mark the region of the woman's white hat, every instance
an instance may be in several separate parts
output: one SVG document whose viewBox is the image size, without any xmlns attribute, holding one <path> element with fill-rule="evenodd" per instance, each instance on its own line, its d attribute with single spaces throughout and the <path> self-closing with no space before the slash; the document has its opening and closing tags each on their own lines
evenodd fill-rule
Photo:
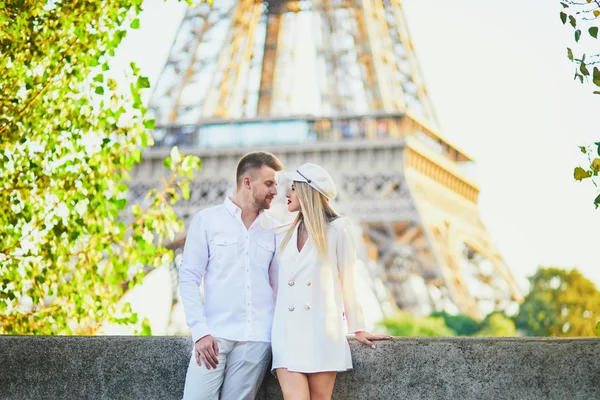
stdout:
<svg viewBox="0 0 600 400">
<path fill-rule="evenodd" d="M 318 165 L 310 163 L 305 163 L 294 172 L 285 174 L 288 179 L 299 182 L 306 182 L 313 188 L 330 200 L 334 199 L 337 194 L 337 190 L 333 180 L 327 171 Z"/>
</svg>

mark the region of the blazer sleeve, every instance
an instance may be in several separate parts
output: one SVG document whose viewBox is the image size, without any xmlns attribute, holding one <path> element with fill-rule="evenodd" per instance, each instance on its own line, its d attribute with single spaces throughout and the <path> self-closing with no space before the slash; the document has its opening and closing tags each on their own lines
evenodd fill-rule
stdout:
<svg viewBox="0 0 600 400">
<path fill-rule="evenodd" d="M 276 250 L 273 257 L 269 267 L 269 279 L 270 285 L 273 291 L 273 296 L 276 301 L 278 290 L 278 286 L 279 264 L 279 255 Z"/>
<path fill-rule="evenodd" d="M 337 253 L 337 267 L 340 275 L 343 301 L 349 333 L 354 333 L 360 331 L 365 330 L 362 308 L 358 302 L 356 288 L 356 273 L 357 259 L 354 240 L 353 239 L 353 230 L 349 219 L 343 217 L 343 221 L 340 221 L 341 229 L 338 229 L 336 255 Z"/>
</svg>

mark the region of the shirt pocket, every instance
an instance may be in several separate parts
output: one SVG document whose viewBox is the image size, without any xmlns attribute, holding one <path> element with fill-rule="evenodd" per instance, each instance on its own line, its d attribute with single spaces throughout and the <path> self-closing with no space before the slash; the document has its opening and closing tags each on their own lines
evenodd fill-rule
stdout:
<svg viewBox="0 0 600 400">
<path fill-rule="evenodd" d="M 256 254 L 256 259 L 257 265 L 266 270 L 268 269 L 270 264 L 272 260 L 275 249 L 275 245 L 273 240 L 259 238 L 257 239 Z"/>
<path fill-rule="evenodd" d="M 215 250 L 215 260 L 219 266 L 224 266 L 236 264 L 238 260 L 238 245 L 237 247 L 238 240 L 236 236 L 223 234 L 219 234 L 214 237 L 213 242 Z"/>
</svg>

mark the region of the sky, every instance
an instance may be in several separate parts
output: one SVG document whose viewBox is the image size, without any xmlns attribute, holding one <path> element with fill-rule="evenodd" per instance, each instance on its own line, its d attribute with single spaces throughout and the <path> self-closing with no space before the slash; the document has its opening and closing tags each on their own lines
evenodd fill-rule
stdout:
<svg viewBox="0 0 600 400">
<path fill-rule="evenodd" d="M 563 26 L 559 19 L 560 3 L 546 0 L 507 0 L 500 2 L 429 0 L 404 0 L 404 6 L 416 53 L 444 136 L 477 160 L 477 176 L 481 187 L 479 206 L 482 219 L 522 288 L 527 288 L 527 277 L 534 273 L 539 265 L 578 269 L 600 287 L 600 210 L 594 210 L 593 200 L 598 193 L 591 182 L 580 183 L 573 180 L 573 169 L 587 160 L 577 147 L 599 141 L 600 96 L 592 94 L 592 84 L 582 85 L 572 79 L 574 68 L 566 56 L 566 48 L 574 46 L 572 29 Z M 185 7 L 174 0 L 145 0 L 140 30 L 130 31 L 111 64 L 114 70 L 126 69 L 130 61 L 135 61 L 153 85 L 158 78 Z M 584 42 L 588 53 L 600 53 L 600 40 Z"/>
</svg>

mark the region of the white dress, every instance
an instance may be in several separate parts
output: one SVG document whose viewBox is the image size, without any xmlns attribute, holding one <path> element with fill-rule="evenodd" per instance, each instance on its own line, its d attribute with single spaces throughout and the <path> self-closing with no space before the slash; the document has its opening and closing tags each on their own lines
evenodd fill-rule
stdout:
<svg viewBox="0 0 600 400">
<path fill-rule="evenodd" d="M 290 371 L 309 373 L 329 371 L 344 371 L 352 369 L 352 361 L 346 333 L 364 330 L 362 312 L 356 298 L 355 281 L 356 254 L 350 222 L 347 218 L 341 217 L 329 223 L 328 233 L 329 247 L 329 261 L 324 263 L 319 260 L 316 249 L 309 238 L 299 253 L 297 249 L 297 227 L 284 251 L 278 250 L 275 259 L 278 269 L 278 279 L 277 296 L 272 331 L 273 370 L 279 368 L 286 368 Z M 277 237 L 279 250 L 284 234 Z"/>
</svg>

